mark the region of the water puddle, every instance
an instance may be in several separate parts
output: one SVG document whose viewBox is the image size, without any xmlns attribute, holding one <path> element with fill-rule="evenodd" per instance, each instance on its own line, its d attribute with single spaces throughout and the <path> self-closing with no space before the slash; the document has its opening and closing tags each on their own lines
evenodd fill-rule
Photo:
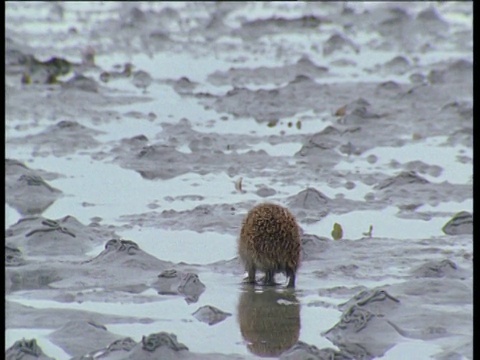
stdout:
<svg viewBox="0 0 480 360">
<path fill-rule="evenodd" d="M 181 231 L 166 230 L 146 228 L 134 228 L 136 229 L 118 231 L 119 235 L 126 239 L 134 239 L 144 251 L 160 259 L 177 263 L 182 262 L 193 264 L 207 264 L 227 259 L 231 259 L 237 255 L 236 250 L 236 237 L 231 235 L 208 232 L 199 233 L 187 230 Z"/>
<path fill-rule="evenodd" d="M 457 160 L 459 156 L 466 156 L 473 159 L 473 149 L 460 145 L 452 146 L 444 145 L 448 138 L 444 136 L 438 136 L 436 137 L 431 137 L 413 144 L 405 144 L 400 147 L 378 147 L 367 151 L 358 158 L 340 162 L 334 168 L 338 170 L 367 173 L 370 171 L 375 172 L 381 171 L 384 173 L 392 175 L 398 173 L 398 166 L 391 166 L 397 164 L 405 164 L 409 162 L 422 162 L 429 166 L 436 166 L 441 169 L 432 169 L 433 175 L 426 173 L 420 175 L 433 183 L 441 183 L 446 181 L 452 184 L 470 184 L 473 173 L 473 165 L 470 163 L 461 163 Z M 369 159 L 373 155 L 376 161 L 372 165 Z"/>
<path fill-rule="evenodd" d="M 345 239 L 356 240 L 368 237 L 370 226 L 372 226 L 372 236 L 380 238 L 391 238 L 393 233 L 397 239 L 416 239 L 429 238 L 443 235 L 442 228 L 449 219 L 449 216 L 441 217 L 436 217 L 427 221 L 423 220 L 417 220 L 403 219 L 398 217 L 399 208 L 391 207 L 379 211 L 353 211 L 347 214 L 338 215 L 334 214 L 328 215 L 320 221 L 311 225 L 305 225 L 304 230 L 308 233 L 316 234 L 320 236 L 329 237 L 333 228 L 334 223 L 340 223 L 343 229 L 343 236 Z M 463 207 L 457 204 L 458 210 L 463 209 Z"/>
</svg>

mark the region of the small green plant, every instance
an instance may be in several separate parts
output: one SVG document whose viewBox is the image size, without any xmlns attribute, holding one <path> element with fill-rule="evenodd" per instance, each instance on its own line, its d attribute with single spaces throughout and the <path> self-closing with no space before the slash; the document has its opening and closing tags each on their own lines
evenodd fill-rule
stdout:
<svg viewBox="0 0 480 360">
<path fill-rule="evenodd" d="M 270 120 L 267 124 L 268 127 L 275 127 L 277 125 L 278 121 L 279 120 Z"/>
<path fill-rule="evenodd" d="M 340 224 L 336 223 L 333 225 L 333 229 L 331 233 L 331 234 L 334 240 L 338 240 L 342 239 L 343 235 L 343 230 Z"/>
<path fill-rule="evenodd" d="M 370 225 L 369 230 L 368 232 L 361 233 L 365 236 L 369 238 L 372 238 L 373 226 L 374 225 Z"/>
</svg>

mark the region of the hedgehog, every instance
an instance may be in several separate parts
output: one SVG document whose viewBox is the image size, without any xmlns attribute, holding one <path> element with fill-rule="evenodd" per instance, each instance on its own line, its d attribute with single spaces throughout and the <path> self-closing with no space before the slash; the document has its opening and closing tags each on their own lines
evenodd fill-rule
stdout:
<svg viewBox="0 0 480 360">
<path fill-rule="evenodd" d="M 296 272 L 298 268 L 300 260 L 300 252 L 301 244 L 299 227 L 294 216 L 284 207 L 270 203 L 264 203 L 256 206 L 250 210 L 243 221 L 238 244 L 238 250 L 239 256 L 245 266 L 245 270 L 248 272 L 247 283 L 255 283 L 256 269 L 265 272 L 264 285 L 275 285 L 274 277 L 276 273 L 282 272 L 289 278 L 287 287 L 295 287 Z"/>
</svg>

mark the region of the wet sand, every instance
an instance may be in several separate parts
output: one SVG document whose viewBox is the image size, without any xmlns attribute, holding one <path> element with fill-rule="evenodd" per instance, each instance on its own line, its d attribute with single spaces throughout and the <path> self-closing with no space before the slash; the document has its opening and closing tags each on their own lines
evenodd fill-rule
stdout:
<svg viewBox="0 0 480 360">
<path fill-rule="evenodd" d="M 90 356 L 105 359 L 241 359 L 274 358 L 403 359 L 408 358 L 473 359 L 473 184 L 473 70 L 472 3 L 130 3 L 8 3 L 6 7 L 6 233 L 5 238 L 6 358 L 75 359 Z M 250 208 L 264 200 L 289 207 L 302 228 L 302 260 L 295 289 L 285 289 L 285 277 L 279 274 L 277 287 L 243 285 L 244 270 L 235 252 L 242 219 Z"/>
</svg>

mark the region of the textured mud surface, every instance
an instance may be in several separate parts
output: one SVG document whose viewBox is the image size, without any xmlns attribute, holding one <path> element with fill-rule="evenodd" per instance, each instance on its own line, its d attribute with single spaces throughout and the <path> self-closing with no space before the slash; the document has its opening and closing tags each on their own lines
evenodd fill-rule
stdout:
<svg viewBox="0 0 480 360">
<path fill-rule="evenodd" d="M 35 3 L 7 2 L 5 59 L 6 71 L 6 227 L 5 231 L 6 359 L 253 359 L 267 357 L 285 359 L 403 359 L 408 358 L 473 359 L 473 248 L 472 244 L 473 72 L 472 2 L 367 3 Z M 235 252 L 242 218 L 258 202 L 269 201 L 287 206 L 301 225 L 302 259 L 295 289 L 286 289 L 281 274 L 275 279 L 283 284 L 272 288 L 242 284 L 244 270 Z"/>
</svg>

